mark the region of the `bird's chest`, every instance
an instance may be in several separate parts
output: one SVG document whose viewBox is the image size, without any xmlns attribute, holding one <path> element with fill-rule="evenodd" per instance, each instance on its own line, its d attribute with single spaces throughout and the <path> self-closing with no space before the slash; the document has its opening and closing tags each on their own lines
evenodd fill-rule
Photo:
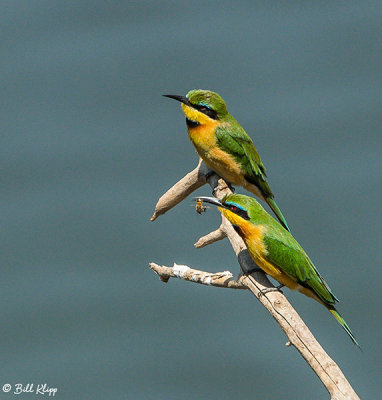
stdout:
<svg viewBox="0 0 382 400">
<path fill-rule="evenodd" d="M 263 241 L 263 226 L 259 225 L 255 225 L 249 222 L 245 222 L 240 225 L 241 235 L 242 236 L 250 254 L 253 259 L 257 262 L 261 260 L 265 257 L 267 251 Z"/>
<path fill-rule="evenodd" d="M 210 124 L 204 124 L 194 127 L 188 127 L 188 131 L 190 139 L 194 145 L 198 153 L 200 152 L 207 153 L 213 148 L 216 147 L 215 127 Z"/>
<path fill-rule="evenodd" d="M 261 269 L 266 273 L 279 281 L 282 275 L 281 271 L 269 262 L 267 260 L 267 249 L 263 239 L 265 231 L 263 225 L 255 225 L 248 222 L 241 225 L 240 228 L 242 231 L 242 236 L 250 254 L 252 258 Z"/>
<path fill-rule="evenodd" d="M 234 158 L 228 153 L 222 150 L 217 144 L 215 133 L 216 126 L 212 124 L 205 124 L 192 128 L 188 128 L 189 137 L 200 157 L 204 160 L 208 167 L 233 184 L 241 184 L 243 183 L 237 178 L 240 177 L 240 170 Z"/>
</svg>

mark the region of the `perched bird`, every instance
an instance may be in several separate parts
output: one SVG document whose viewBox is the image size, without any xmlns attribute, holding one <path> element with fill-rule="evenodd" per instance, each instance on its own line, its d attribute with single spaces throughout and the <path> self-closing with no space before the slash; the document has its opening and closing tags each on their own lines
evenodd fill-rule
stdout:
<svg viewBox="0 0 382 400">
<path fill-rule="evenodd" d="M 218 206 L 219 210 L 229 221 L 244 241 L 252 258 L 259 267 L 283 286 L 296 290 L 312 298 L 322 304 L 330 311 L 345 330 L 355 344 L 359 346 L 348 325 L 336 309 L 334 305 L 338 300 L 333 293 L 303 249 L 290 233 L 286 230 L 272 217 L 262 207 L 254 198 L 244 195 L 232 194 L 227 196 L 221 201 L 212 197 L 199 197 L 198 199 Z"/>
<path fill-rule="evenodd" d="M 230 183 L 241 186 L 265 201 L 270 207 L 284 227 L 289 230 L 286 220 L 274 200 L 274 196 L 268 184 L 265 168 L 251 139 L 235 118 L 228 113 L 226 105 L 221 96 L 211 90 L 190 90 L 186 96 L 172 95 L 163 95 L 165 96 L 180 101 L 186 120 L 189 137 L 199 155 L 204 161 L 208 167 Z"/>
</svg>

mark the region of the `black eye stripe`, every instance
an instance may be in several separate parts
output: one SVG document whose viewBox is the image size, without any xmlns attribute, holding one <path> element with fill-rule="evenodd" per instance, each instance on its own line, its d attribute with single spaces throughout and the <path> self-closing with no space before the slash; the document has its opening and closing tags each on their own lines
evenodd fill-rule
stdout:
<svg viewBox="0 0 382 400">
<path fill-rule="evenodd" d="M 229 206 L 228 206 L 230 210 L 241 217 L 246 220 L 250 220 L 250 219 L 247 212 L 244 210 L 238 207 L 231 205 Z"/>
<path fill-rule="evenodd" d="M 218 119 L 218 115 L 217 115 L 216 111 L 209 109 L 205 109 L 207 110 L 201 112 L 205 113 L 208 116 L 213 119 Z"/>
<path fill-rule="evenodd" d="M 194 108 L 208 116 L 213 119 L 217 120 L 218 118 L 217 112 L 209 107 L 204 105 L 197 104 L 192 106 L 194 107 Z"/>
</svg>

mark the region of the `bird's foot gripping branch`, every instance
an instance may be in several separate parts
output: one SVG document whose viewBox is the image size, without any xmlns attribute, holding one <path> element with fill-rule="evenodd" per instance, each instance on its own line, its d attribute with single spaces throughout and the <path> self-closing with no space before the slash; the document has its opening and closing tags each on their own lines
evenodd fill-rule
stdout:
<svg viewBox="0 0 382 400">
<path fill-rule="evenodd" d="M 256 271 L 249 275 L 242 275 L 238 280 L 234 280 L 232 274 L 228 271 L 213 273 L 193 269 L 187 266 L 175 264 L 171 267 L 162 266 L 152 262 L 149 266 L 157 274 L 163 282 L 167 282 L 171 277 L 187 280 L 191 282 L 212 286 L 237 289 L 249 289 L 259 301 L 275 319 L 288 338 L 287 346 L 293 345 L 317 375 L 328 391 L 332 400 L 360 400 L 336 363 L 331 359 L 314 337 L 308 328 L 283 294 L 279 291 L 266 292 L 267 288 L 273 287 L 263 272 L 259 271 L 256 265 L 250 256 L 243 241 L 228 221 L 222 216 L 222 223 L 218 229 L 202 237 L 195 243 L 195 247 L 200 248 L 221 239 L 228 238 L 235 253 L 242 271 Z M 208 183 L 214 191 L 214 195 L 220 200 L 226 195 L 232 193 L 225 181 L 215 174 L 211 174 L 209 169 L 200 161 L 196 168 L 185 176 L 166 192 L 157 202 L 154 213 L 151 219 L 153 221 L 179 203 L 198 188 Z"/>
</svg>

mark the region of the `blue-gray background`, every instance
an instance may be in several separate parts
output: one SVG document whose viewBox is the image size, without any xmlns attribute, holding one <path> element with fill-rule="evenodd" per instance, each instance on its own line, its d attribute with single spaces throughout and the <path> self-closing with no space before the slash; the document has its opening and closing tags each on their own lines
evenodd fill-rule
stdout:
<svg viewBox="0 0 382 400">
<path fill-rule="evenodd" d="M 220 223 L 216 209 L 199 217 L 188 199 L 153 223 L 149 222 L 157 198 L 196 164 L 197 157 L 188 139 L 179 104 L 160 94 L 184 94 L 192 88 L 209 88 L 225 97 L 229 108 L 255 141 L 266 167 L 277 200 L 295 234 L 341 300 L 340 308 L 364 349 L 361 353 L 325 309 L 299 294 L 284 291 L 324 347 L 335 360 L 363 399 L 377 399 L 381 389 L 381 232 L 380 228 L 382 92 L 382 6 L 380 1 L 313 2 L 193 1 L 13 1 L 0 3 L 1 48 L 0 78 L 1 86 L 1 178 L 0 383 L 45 383 L 58 388 L 61 399 L 249 399 L 327 399 L 325 389 L 294 349 L 284 347 L 286 337 L 263 308 L 248 293 L 202 287 L 175 280 L 163 285 L 147 267 L 149 261 L 171 265 L 173 261 L 212 271 L 239 268 L 227 241 L 196 251 L 192 243 Z M 197 193 L 210 195 L 210 189 L 204 186 Z"/>
</svg>

